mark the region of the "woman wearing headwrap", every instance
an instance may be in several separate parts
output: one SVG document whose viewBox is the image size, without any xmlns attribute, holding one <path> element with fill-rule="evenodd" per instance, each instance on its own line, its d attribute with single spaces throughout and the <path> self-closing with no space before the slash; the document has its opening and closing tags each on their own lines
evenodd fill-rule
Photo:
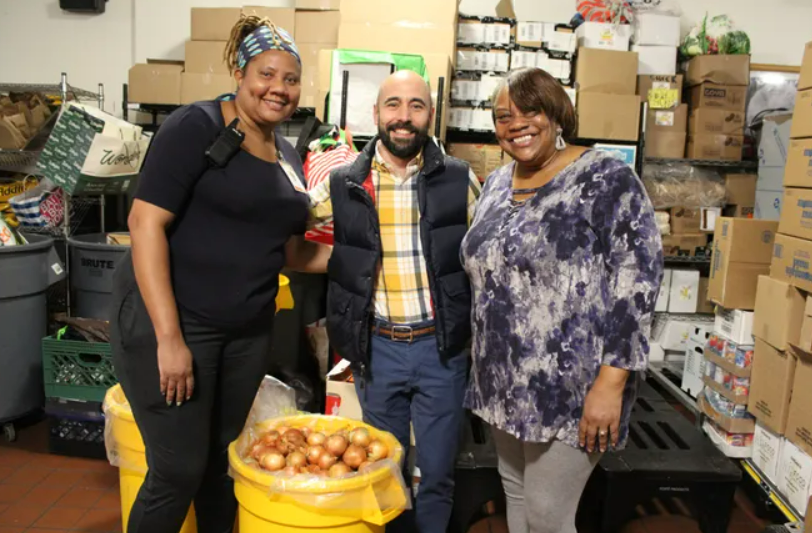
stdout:
<svg viewBox="0 0 812 533">
<path fill-rule="evenodd" d="M 111 318 L 114 366 L 146 445 L 149 470 L 129 517 L 129 533 L 178 533 L 193 501 L 200 533 L 221 533 L 233 530 L 236 508 L 232 479 L 228 475 L 227 445 L 239 436 L 268 363 L 279 273 L 284 266 L 304 272 L 325 272 L 329 248 L 303 240 L 309 205 L 303 179 L 302 163 L 293 147 L 275 132 L 278 125 L 291 116 L 299 102 L 301 63 L 295 44 L 287 32 L 265 19 L 244 16 L 234 29 L 224 55 L 239 85 L 235 94 L 180 108 L 165 121 L 150 148 L 129 218 L 133 257 L 115 272 L 114 306 Z M 213 148 L 220 135 L 236 119 L 244 140 L 231 151 Z"/>
</svg>

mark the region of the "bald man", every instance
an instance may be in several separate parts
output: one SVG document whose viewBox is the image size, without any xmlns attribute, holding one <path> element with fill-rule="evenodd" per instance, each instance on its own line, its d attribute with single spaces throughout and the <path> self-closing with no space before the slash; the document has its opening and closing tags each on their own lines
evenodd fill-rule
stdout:
<svg viewBox="0 0 812 533">
<path fill-rule="evenodd" d="M 334 222 L 334 248 L 328 271 L 329 278 L 327 327 L 332 347 L 353 365 L 356 387 L 366 423 L 394 434 L 408 454 L 411 422 L 414 428 L 421 481 L 414 511 L 400 516 L 386 531 L 445 533 L 452 507 L 454 465 L 462 419 L 470 334 L 471 291 L 460 261 L 460 245 L 469 225 L 481 186 L 467 163 L 445 155 L 428 133 L 433 111 L 430 88 L 421 76 L 409 71 L 397 71 L 382 83 L 373 111 L 379 134 L 371 140 L 353 164 L 337 170 L 311 193 L 313 224 Z M 407 486 L 411 486 L 410 472 L 403 470 Z"/>
</svg>

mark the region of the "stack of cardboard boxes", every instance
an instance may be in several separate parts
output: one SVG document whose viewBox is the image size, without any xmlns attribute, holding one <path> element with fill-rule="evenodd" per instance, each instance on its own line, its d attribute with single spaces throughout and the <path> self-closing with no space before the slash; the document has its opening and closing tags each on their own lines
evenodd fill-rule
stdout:
<svg viewBox="0 0 812 533">
<path fill-rule="evenodd" d="M 755 210 L 755 218 L 759 219 L 776 221 L 780 220 L 781 205 L 784 193 L 783 181 L 788 152 L 792 118 L 791 114 L 784 113 L 764 117 L 759 144 L 759 164 Z"/>
<path fill-rule="evenodd" d="M 676 74 L 677 54 L 678 48 L 681 43 L 680 34 L 680 17 L 654 13 L 641 13 L 635 20 L 632 51 L 637 52 L 639 57 L 639 64 L 638 75 L 661 75 L 672 76 Z"/>
<path fill-rule="evenodd" d="M 334 50 L 338 45 L 338 37 L 340 21 L 339 0 L 296 0 L 295 27 L 296 41 L 302 60 L 301 94 L 299 108 L 315 108 L 320 104 L 324 105 L 324 95 L 320 96 L 320 74 L 319 55 L 324 50 Z"/>
<path fill-rule="evenodd" d="M 669 256 L 687 256 L 692 257 L 705 254 L 709 235 L 703 231 L 703 211 L 699 208 L 674 207 L 668 211 L 670 226 L 670 234 L 662 236 L 664 255 Z"/>
<path fill-rule="evenodd" d="M 754 218 L 754 214 L 756 198 L 757 178 L 756 174 L 725 174 L 725 191 L 726 195 L 725 202 L 726 205 L 723 212 L 726 217 L 739 218 Z"/>
<path fill-rule="evenodd" d="M 741 160 L 744 141 L 745 112 L 750 72 L 750 57 L 746 55 L 707 55 L 694 58 L 689 63 L 686 76 L 687 84 L 690 88 L 691 113 L 689 121 L 689 137 L 687 155 L 688 159 L 719 160 Z"/>
<path fill-rule="evenodd" d="M 592 139 L 626 141 L 637 141 L 639 136 L 640 100 L 637 94 L 638 53 L 597 48 L 582 47 L 578 50 L 576 73 L 576 83 L 578 111 L 578 137 L 585 139 Z"/>
<path fill-rule="evenodd" d="M 705 367 L 702 374 L 705 388 L 699 402 L 703 411 L 714 423 L 710 430 L 716 438 L 735 448 L 748 448 L 752 443 L 756 424 L 747 408 L 754 394 L 750 383 L 755 361 L 758 357 L 759 343 L 754 337 L 753 319 L 759 276 L 768 275 L 777 226 L 775 222 L 723 217 L 716 221 L 708 297 L 717 307 L 714 329 L 705 349 Z"/>
<path fill-rule="evenodd" d="M 812 360 L 812 277 L 812 227 L 809 223 L 812 203 L 812 151 L 801 148 L 812 133 L 812 44 L 807 45 L 791 129 L 791 139 L 783 182 L 784 198 L 769 276 L 763 275 L 759 277 L 754 326 L 756 345 L 749 410 L 758 420 L 754 445 L 753 461 L 763 474 L 774 483 L 796 511 L 803 514 L 812 491 Z"/>
<path fill-rule="evenodd" d="M 645 157 L 679 159 L 684 157 L 687 140 L 688 116 L 688 105 L 682 103 L 684 75 L 641 75 L 638 79 L 637 93 L 640 97 L 641 102 L 648 102 L 648 114 L 646 118 Z"/>
</svg>

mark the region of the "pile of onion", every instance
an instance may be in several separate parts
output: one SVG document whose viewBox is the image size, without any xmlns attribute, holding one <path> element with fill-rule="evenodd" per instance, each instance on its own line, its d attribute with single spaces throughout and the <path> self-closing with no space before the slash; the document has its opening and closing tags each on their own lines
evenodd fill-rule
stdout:
<svg viewBox="0 0 812 533">
<path fill-rule="evenodd" d="M 295 428 L 282 426 L 260 436 L 252 445 L 245 460 L 255 463 L 264 470 L 289 476 L 304 475 L 315 475 L 321 477 L 341 478 L 363 471 L 375 463 L 388 458 L 390 451 L 388 447 L 383 441 L 374 439 L 367 428 L 360 427 L 347 431 L 343 430 L 329 435 L 306 428 Z"/>
</svg>

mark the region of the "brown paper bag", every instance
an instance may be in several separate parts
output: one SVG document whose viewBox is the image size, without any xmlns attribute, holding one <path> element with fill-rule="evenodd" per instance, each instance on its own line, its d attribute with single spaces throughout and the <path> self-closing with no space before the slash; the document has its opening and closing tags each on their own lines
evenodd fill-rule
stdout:
<svg viewBox="0 0 812 533">
<path fill-rule="evenodd" d="M 10 123 L 4 118 L 0 118 L 0 149 L 11 149 L 15 150 L 22 149 L 27 141 L 25 139 L 17 128 Z"/>
</svg>

